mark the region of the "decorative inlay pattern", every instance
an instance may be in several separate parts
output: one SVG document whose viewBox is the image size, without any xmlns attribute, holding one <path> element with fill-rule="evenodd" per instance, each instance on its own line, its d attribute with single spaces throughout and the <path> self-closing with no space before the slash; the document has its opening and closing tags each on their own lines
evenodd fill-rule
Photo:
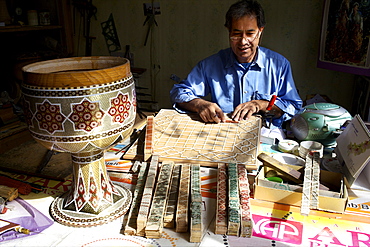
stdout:
<svg viewBox="0 0 370 247">
<path fill-rule="evenodd" d="M 47 100 L 46 100 L 40 104 L 36 103 L 37 112 L 36 113 L 36 118 L 39 124 L 39 128 L 43 130 L 46 130 L 49 134 L 53 134 L 56 131 L 62 131 L 64 130 L 63 125 L 63 123 L 66 118 L 61 112 L 61 108 L 60 104 L 52 104 Z"/>
<path fill-rule="evenodd" d="M 240 205 L 239 198 L 238 177 L 237 165 L 235 163 L 231 163 L 229 164 L 228 165 L 228 170 L 229 192 L 229 217 L 228 222 L 229 220 L 228 227 L 228 235 L 238 236 L 239 235 L 240 223 L 240 211 L 239 207 Z"/>
<path fill-rule="evenodd" d="M 104 112 L 100 109 L 99 104 L 98 102 L 91 102 L 87 99 L 84 99 L 81 103 L 75 104 L 71 103 L 72 111 L 72 112 L 69 118 L 74 124 L 76 130 L 83 130 L 87 132 L 89 132 L 93 129 L 98 127 L 101 126 L 102 119 L 104 115 Z"/>
<path fill-rule="evenodd" d="M 151 159 L 149 170 L 144 189 L 140 207 L 138 215 L 137 224 L 137 235 L 142 236 L 146 235 L 145 234 L 145 228 L 149 212 L 152 199 L 153 190 L 155 186 L 156 177 L 158 164 L 158 156 L 152 156 L 152 161 Z"/>
<path fill-rule="evenodd" d="M 177 164 L 178 165 L 175 164 L 172 172 L 171 183 L 168 200 L 166 207 L 166 211 L 164 219 L 164 227 L 169 228 L 173 228 L 175 224 L 176 205 L 177 203 L 179 186 L 180 172 L 181 165 Z"/>
<path fill-rule="evenodd" d="M 124 232 L 125 235 L 136 235 L 137 231 L 137 221 L 138 213 L 140 206 L 143 194 L 144 187 L 146 179 L 148 173 L 147 164 L 146 162 L 142 162 L 136 161 L 135 164 L 140 164 L 139 168 L 139 172 L 136 185 L 135 188 L 133 197 L 133 201 L 130 209 L 125 227 Z"/>
<path fill-rule="evenodd" d="M 200 181 L 200 165 L 198 164 L 192 164 L 191 167 L 191 192 L 190 197 L 191 195 L 190 212 L 191 213 L 190 220 L 190 242 L 201 242 L 201 240 L 203 236 L 202 213 L 202 201 Z"/>
<path fill-rule="evenodd" d="M 249 183 L 246 170 L 245 165 L 243 165 L 239 164 L 237 168 L 238 168 L 239 184 L 240 205 L 241 217 L 241 227 L 240 236 L 243 237 L 250 237 L 252 236 L 253 228 L 253 223 L 250 210 L 250 192 Z"/>
<path fill-rule="evenodd" d="M 69 98 L 82 97 L 86 95 L 94 95 L 101 94 L 114 91 L 119 91 L 128 87 L 132 85 L 134 82 L 132 75 L 122 79 L 122 80 L 100 85 L 95 85 L 87 87 L 55 88 L 48 88 L 32 86 L 24 84 L 21 92 L 25 95 L 41 98 Z"/>
<path fill-rule="evenodd" d="M 182 164 L 181 167 L 181 176 L 179 188 L 177 204 L 176 221 L 176 232 L 187 232 L 188 228 L 188 208 L 189 200 L 190 178 L 190 164 Z"/>
<path fill-rule="evenodd" d="M 117 97 L 112 99 L 111 102 L 111 107 L 108 112 L 112 117 L 112 121 L 114 122 L 123 123 L 125 120 L 129 115 L 129 111 L 131 107 L 131 103 L 129 100 L 129 95 L 120 93 Z"/>
<path fill-rule="evenodd" d="M 215 233 L 218 234 L 226 234 L 228 225 L 227 221 L 228 217 L 227 213 L 227 173 L 226 164 L 222 163 L 218 163 L 217 184 L 217 197 L 216 218 Z"/>
<path fill-rule="evenodd" d="M 92 141 L 97 140 L 118 134 L 129 129 L 133 126 L 134 122 L 134 120 L 128 123 L 128 124 L 116 129 L 106 132 L 104 132 L 92 135 L 75 136 L 63 137 L 56 137 L 44 135 L 39 134 L 30 130 L 31 131 L 34 138 L 45 141 L 59 143 L 59 142 L 63 143 L 77 142 Z"/>
<path fill-rule="evenodd" d="M 158 177 L 157 183 L 154 194 L 151 207 L 146 226 L 145 231 L 145 236 L 148 238 L 160 238 L 162 234 L 163 228 L 163 219 L 165 212 L 168 195 L 169 188 L 174 162 L 170 162 L 168 163 L 162 163 Z"/>
<path fill-rule="evenodd" d="M 201 119 L 198 114 L 182 114 L 175 111 L 177 110 L 168 110 L 162 109 L 155 117 L 153 121 L 153 126 L 147 125 L 147 134 L 151 134 L 152 138 L 148 137 L 146 139 L 144 156 L 148 153 L 160 156 L 160 161 L 169 160 L 176 160 L 176 162 L 193 163 L 208 163 L 231 163 L 246 164 L 256 169 L 256 161 L 259 145 L 259 136 L 261 125 L 261 119 L 257 117 L 252 117 L 247 120 L 240 121 L 239 123 L 232 122 L 228 122 L 217 124 L 204 123 Z"/>
</svg>

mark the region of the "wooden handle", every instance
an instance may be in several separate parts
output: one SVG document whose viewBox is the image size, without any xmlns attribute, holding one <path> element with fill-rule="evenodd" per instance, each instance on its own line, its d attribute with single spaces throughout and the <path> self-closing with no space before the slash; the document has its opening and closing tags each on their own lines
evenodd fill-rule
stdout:
<svg viewBox="0 0 370 247">
<path fill-rule="evenodd" d="M 303 183 L 303 182 L 300 178 L 302 174 L 298 171 L 284 164 L 264 153 L 260 153 L 257 158 L 266 166 L 271 168 L 281 173 L 287 178 L 296 183 L 299 184 Z"/>
<path fill-rule="evenodd" d="M 4 185 L 0 185 L 0 196 L 4 198 L 8 201 L 11 201 L 17 198 L 18 196 L 18 190 L 15 188 L 9 187 Z"/>
</svg>

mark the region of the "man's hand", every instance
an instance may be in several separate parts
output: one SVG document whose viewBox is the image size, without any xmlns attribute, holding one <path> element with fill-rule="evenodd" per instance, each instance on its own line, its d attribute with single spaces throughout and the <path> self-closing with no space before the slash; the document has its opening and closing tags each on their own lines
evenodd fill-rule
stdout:
<svg viewBox="0 0 370 247">
<path fill-rule="evenodd" d="M 218 123 L 227 121 L 226 120 L 226 118 L 223 112 L 217 104 L 198 98 L 190 101 L 189 102 L 177 103 L 178 106 L 186 110 L 194 112 L 197 112 L 204 122 L 213 122 Z"/>
<path fill-rule="evenodd" d="M 269 102 L 264 100 L 252 100 L 252 101 L 240 104 L 235 108 L 233 113 L 232 114 L 231 118 L 236 121 L 245 120 L 252 116 L 252 114 L 257 113 L 261 111 L 265 112 Z M 273 105 L 271 112 L 272 113 L 273 113 L 276 118 L 281 116 L 283 113 L 280 108 L 276 107 L 278 106 Z"/>
</svg>

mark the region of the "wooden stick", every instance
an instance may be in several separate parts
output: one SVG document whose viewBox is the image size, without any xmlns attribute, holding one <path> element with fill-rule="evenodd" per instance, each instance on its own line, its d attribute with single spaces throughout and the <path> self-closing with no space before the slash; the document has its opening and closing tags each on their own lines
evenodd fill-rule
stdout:
<svg viewBox="0 0 370 247">
<path fill-rule="evenodd" d="M 190 164 L 182 164 L 181 167 L 181 171 L 178 198 L 177 203 L 176 224 L 176 232 L 187 232 L 188 228 L 188 211 L 189 199 L 190 177 Z"/>
<path fill-rule="evenodd" d="M 317 209 L 319 205 L 319 198 L 320 178 L 320 153 L 318 152 L 313 152 L 313 156 L 312 173 L 312 184 L 311 201 L 311 205 L 310 205 L 312 209 Z"/>
<path fill-rule="evenodd" d="M 245 165 L 240 164 L 238 165 L 239 187 L 240 200 L 241 216 L 241 231 L 240 236 L 242 237 L 246 237 L 250 238 L 252 236 L 253 228 L 253 223 L 251 215 L 250 206 L 250 191 L 246 168 Z"/>
<path fill-rule="evenodd" d="M 237 165 L 234 163 L 230 163 L 228 166 L 228 170 L 229 192 L 229 213 L 228 226 L 228 230 L 227 234 L 230 235 L 235 236 L 239 236 L 240 224 L 240 208 L 238 183 L 238 178 Z"/>
<path fill-rule="evenodd" d="M 201 242 L 202 236 L 203 236 L 202 215 L 202 201 L 200 181 L 200 164 L 193 164 L 191 167 L 191 199 L 190 210 L 191 214 L 190 219 L 190 242 Z"/>
<path fill-rule="evenodd" d="M 7 201 L 11 201 L 17 198 L 18 196 L 18 189 L 10 187 L 4 185 L 0 185 L 0 196 L 4 198 Z"/>
<path fill-rule="evenodd" d="M 216 217 L 215 234 L 227 234 L 227 204 L 226 206 L 227 198 L 227 179 L 226 164 L 222 163 L 218 163 L 217 180 L 217 200 Z"/>
<path fill-rule="evenodd" d="M 300 211 L 301 215 L 308 216 L 310 211 L 311 198 L 312 180 L 311 181 L 312 173 L 312 156 L 307 154 L 306 158 L 303 187 L 302 192 L 301 207 Z"/>
<path fill-rule="evenodd" d="M 172 173 L 169 193 L 169 197 L 166 208 L 166 212 L 164 218 L 164 227 L 167 228 L 174 228 L 175 224 L 175 219 L 177 200 L 178 197 L 179 183 L 181 165 L 176 165 L 175 163 Z"/>
<path fill-rule="evenodd" d="M 163 229 L 163 219 L 165 211 L 168 198 L 169 186 L 174 163 L 170 162 L 168 163 L 162 163 L 158 177 L 157 185 L 154 193 L 153 200 L 150 212 L 148 218 L 145 230 L 145 236 L 148 238 L 155 238 L 157 239 L 161 237 Z"/>
<path fill-rule="evenodd" d="M 284 164 L 264 153 L 260 153 L 257 158 L 261 161 L 262 161 L 264 165 L 273 169 L 281 173 L 288 179 L 298 184 L 300 184 L 303 182 L 300 178 L 302 174 L 298 171 Z"/>
<path fill-rule="evenodd" d="M 147 118 L 147 122 L 145 138 L 144 155 L 144 160 L 147 161 L 152 156 L 153 150 L 153 137 L 154 121 L 154 117 L 152 116 L 148 116 Z"/>
<path fill-rule="evenodd" d="M 144 189 L 140 207 L 137 220 L 137 232 L 136 234 L 140 236 L 144 236 L 145 234 L 145 229 L 150 208 L 151 204 L 153 191 L 155 184 L 157 171 L 158 163 L 158 156 L 152 156 L 152 157 L 147 177 Z"/>
<path fill-rule="evenodd" d="M 127 235 L 136 235 L 137 231 L 137 222 L 138 214 L 143 194 L 144 187 L 146 179 L 148 173 L 147 164 L 146 162 L 141 162 L 137 161 L 133 164 L 139 169 L 139 172 L 137 182 L 135 188 L 132 202 L 124 230 L 124 234 Z"/>
</svg>

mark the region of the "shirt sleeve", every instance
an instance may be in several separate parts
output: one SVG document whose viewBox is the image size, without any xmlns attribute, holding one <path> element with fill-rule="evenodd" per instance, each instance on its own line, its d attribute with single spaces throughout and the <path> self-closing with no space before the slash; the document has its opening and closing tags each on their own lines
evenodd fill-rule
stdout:
<svg viewBox="0 0 370 247">
<path fill-rule="evenodd" d="M 209 92 L 206 82 L 203 69 L 202 68 L 202 62 L 199 62 L 192 70 L 189 74 L 187 78 L 179 83 L 174 85 L 170 92 L 170 96 L 174 109 L 180 112 L 185 112 L 180 109 L 176 106 L 176 103 L 188 102 L 194 99 L 199 98 L 206 96 Z"/>
<path fill-rule="evenodd" d="M 277 127 L 281 127 L 284 122 L 291 119 L 301 108 L 303 103 L 301 99 L 295 86 L 292 74 L 290 63 L 286 60 L 285 64 L 282 67 L 280 73 L 277 73 L 278 79 L 278 83 L 275 94 L 278 96 L 274 104 L 281 109 L 284 113 L 281 117 L 272 120 L 272 124 Z M 258 100 L 265 100 L 269 101 L 274 93 L 270 95 L 262 94 L 256 92 L 255 97 Z"/>
</svg>

